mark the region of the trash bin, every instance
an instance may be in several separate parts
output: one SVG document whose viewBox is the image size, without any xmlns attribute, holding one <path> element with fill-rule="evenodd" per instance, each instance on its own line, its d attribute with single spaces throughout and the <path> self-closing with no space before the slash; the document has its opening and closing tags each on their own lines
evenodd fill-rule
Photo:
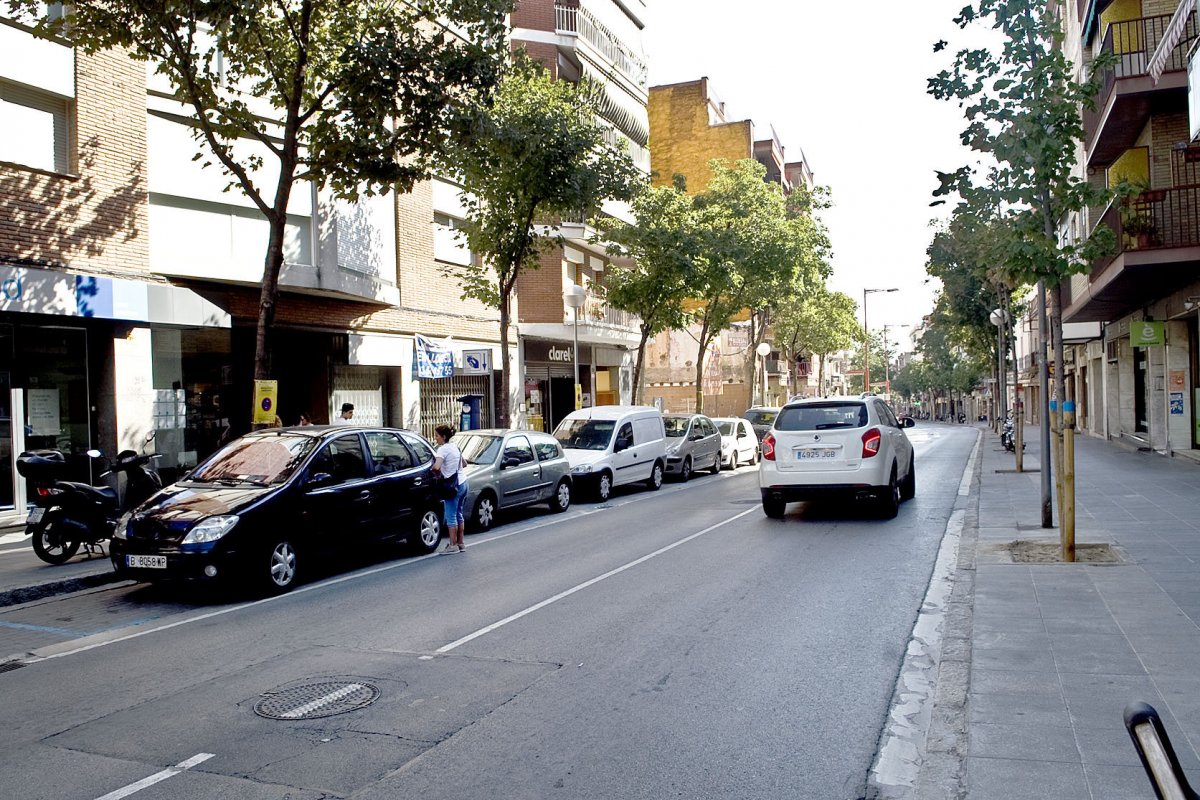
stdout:
<svg viewBox="0 0 1200 800">
<path fill-rule="evenodd" d="M 481 406 L 483 395 L 479 394 L 468 394 L 458 398 L 462 405 L 461 409 L 459 431 L 473 430 L 481 428 Z"/>
</svg>

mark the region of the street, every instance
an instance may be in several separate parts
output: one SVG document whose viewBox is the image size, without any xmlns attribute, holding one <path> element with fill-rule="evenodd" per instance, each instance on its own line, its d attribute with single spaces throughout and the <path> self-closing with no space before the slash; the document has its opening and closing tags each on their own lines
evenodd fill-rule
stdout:
<svg viewBox="0 0 1200 800">
<path fill-rule="evenodd" d="M 670 484 L 657 493 L 625 490 L 603 505 L 580 503 L 565 515 L 525 514 L 489 533 L 469 536 L 467 553 L 390 560 L 391 554 L 309 582 L 283 597 L 249 600 L 174 588 L 117 586 L 11 607 L 0 612 L 3 653 L 37 652 L 24 666 L 1 673 L 0 784 L 6 797 L 59 798 L 424 798 L 862 798 L 907 643 L 976 437 L 975 428 L 922 423 L 908 432 L 917 452 L 917 494 L 891 522 L 842 508 L 793 505 L 782 522 L 762 515 L 754 467 Z"/>
</svg>

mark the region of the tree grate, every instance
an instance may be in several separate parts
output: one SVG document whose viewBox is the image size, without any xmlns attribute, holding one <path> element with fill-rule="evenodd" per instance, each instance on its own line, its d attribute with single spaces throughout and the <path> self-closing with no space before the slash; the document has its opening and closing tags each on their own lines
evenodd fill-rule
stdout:
<svg viewBox="0 0 1200 800">
<path fill-rule="evenodd" d="M 283 687 L 266 693 L 255 703 L 253 710 L 256 714 L 267 719 L 290 721 L 316 719 L 353 711 L 371 704 L 379 697 L 380 691 L 376 686 L 360 681 L 327 681 Z"/>
</svg>

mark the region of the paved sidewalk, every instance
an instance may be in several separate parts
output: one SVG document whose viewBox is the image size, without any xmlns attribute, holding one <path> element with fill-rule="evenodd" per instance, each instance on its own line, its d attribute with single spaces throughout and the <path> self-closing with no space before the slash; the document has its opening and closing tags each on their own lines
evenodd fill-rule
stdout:
<svg viewBox="0 0 1200 800">
<path fill-rule="evenodd" d="M 1123 724 L 1123 709 L 1134 700 L 1148 702 L 1162 714 L 1168 733 L 1193 786 L 1200 785 L 1200 468 L 1195 463 L 1127 450 L 1093 438 L 1077 437 L 1077 544 L 1108 543 L 1122 559 L 1120 564 L 1014 563 L 1008 544 L 1018 539 L 1058 543 L 1058 530 L 1040 528 L 1040 473 L 1014 474 L 1014 456 L 1003 451 L 995 434 L 985 430 L 981 446 L 976 537 L 964 537 L 959 569 L 975 571 L 965 582 L 973 591 L 973 613 L 959 618 L 947 633 L 948 642 L 958 638 L 969 677 L 956 731 L 953 710 L 938 709 L 930 739 L 931 756 L 955 750 L 963 767 L 956 782 L 969 800 L 1040 798 L 1099 800 L 1153 800 L 1155 796 Z M 1028 429 L 1025 466 L 1039 468 L 1037 429 Z M 925 798 L 962 796 L 945 784 L 919 792 Z"/>
<path fill-rule="evenodd" d="M 63 565 L 50 565 L 40 560 L 33 551 L 29 537 L 24 535 L 23 528 L 0 528 L 0 608 L 115 582 L 117 578 L 107 557 L 90 557 L 79 554 Z"/>
</svg>

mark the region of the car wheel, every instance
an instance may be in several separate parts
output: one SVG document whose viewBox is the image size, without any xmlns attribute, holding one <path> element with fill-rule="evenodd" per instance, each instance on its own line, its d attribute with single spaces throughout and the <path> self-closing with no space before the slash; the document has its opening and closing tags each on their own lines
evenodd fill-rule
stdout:
<svg viewBox="0 0 1200 800">
<path fill-rule="evenodd" d="M 760 454 L 758 449 L 756 448 L 752 455 L 750 463 L 752 466 L 757 465 L 760 461 Z"/>
<path fill-rule="evenodd" d="M 712 464 L 710 470 L 711 474 L 716 475 L 722 470 L 722 463 L 720 454 L 719 452 L 714 455 Z"/>
<path fill-rule="evenodd" d="M 690 457 L 684 459 L 684 461 L 681 467 L 680 476 L 681 482 L 687 482 L 690 480 L 692 473 L 692 462 Z"/>
<path fill-rule="evenodd" d="M 730 457 L 728 461 L 723 465 L 724 468 L 730 470 L 735 470 L 737 466 L 737 455 L 736 450 Z"/>
<path fill-rule="evenodd" d="M 762 505 L 764 513 L 768 518 L 777 519 L 782 519 L 785 515 L 787 503 L 782 500 L 764 497 L 762 500 Z"/>
<path fill-rule="evenodd" d="M 915 457 L 910 463 L 909 469 L 904 479 L 901 484 L 900 495 L 902 500 L 911 500 L 915 495 L 916 488 L 915 477 Z"/>
<path fill-rule="evenodd" d="M 564 512 L 569 508 L 571 500 L 571 485 L 569 481 L 564 478 L 559 482 L 549 503 L 551 511 L 558 513 Z"/>
<path fill-rule="evenodd" d="M 496 513 L 496 499 L 490 491 L 484 491 L 478 496 L 473 513 L 472 518 L 475 529 L 480 532 L 486 532 L 494 525 Z"/>
<path fill-rule="evenodd" d="M 664 480 L 664 469 L 661 462 L 656 461 L 652 470 L 651 477 L 646 481 L 647 485 L 652 491 L 656 491 L 660 489 Z"/>
<path fill-rule="evenodd" d="M 897 478 L 895 466 L 894 465 L 888 485 L 884 488 L 883 493 L 879 500 L 879 508 L 880 516 L 885 519 L 891 519 L 897 516 L 900 503 L 900 488 Z"/>
<path fill-rule="evenodd" d="M 414 535 L 410 537 L 410 548 L 418 554 L 429 554 L 436 550 L 442 535 L 443 528 L 441 515 L 438 509 L 430 508 L 424 511 L 418 522 L 418 528 Z"/>
<path fill-rule="evenodd" d="M 597 481 L 595 492 L 597 499 L 601 502 L 607 502 L 611 496 L 612 484 L 612 475 L 606 471 L 601 473 Z"/>
<path fill-rule="evenodd" d="M 266 560 L 267 573 L 263 584 L 268 591 L 274 593 L 281 593 L 289 590 L 295 585 L 298 569 L 297 551 L 289 540 L 278 540 L 270 550 Z"/>
</svg>

